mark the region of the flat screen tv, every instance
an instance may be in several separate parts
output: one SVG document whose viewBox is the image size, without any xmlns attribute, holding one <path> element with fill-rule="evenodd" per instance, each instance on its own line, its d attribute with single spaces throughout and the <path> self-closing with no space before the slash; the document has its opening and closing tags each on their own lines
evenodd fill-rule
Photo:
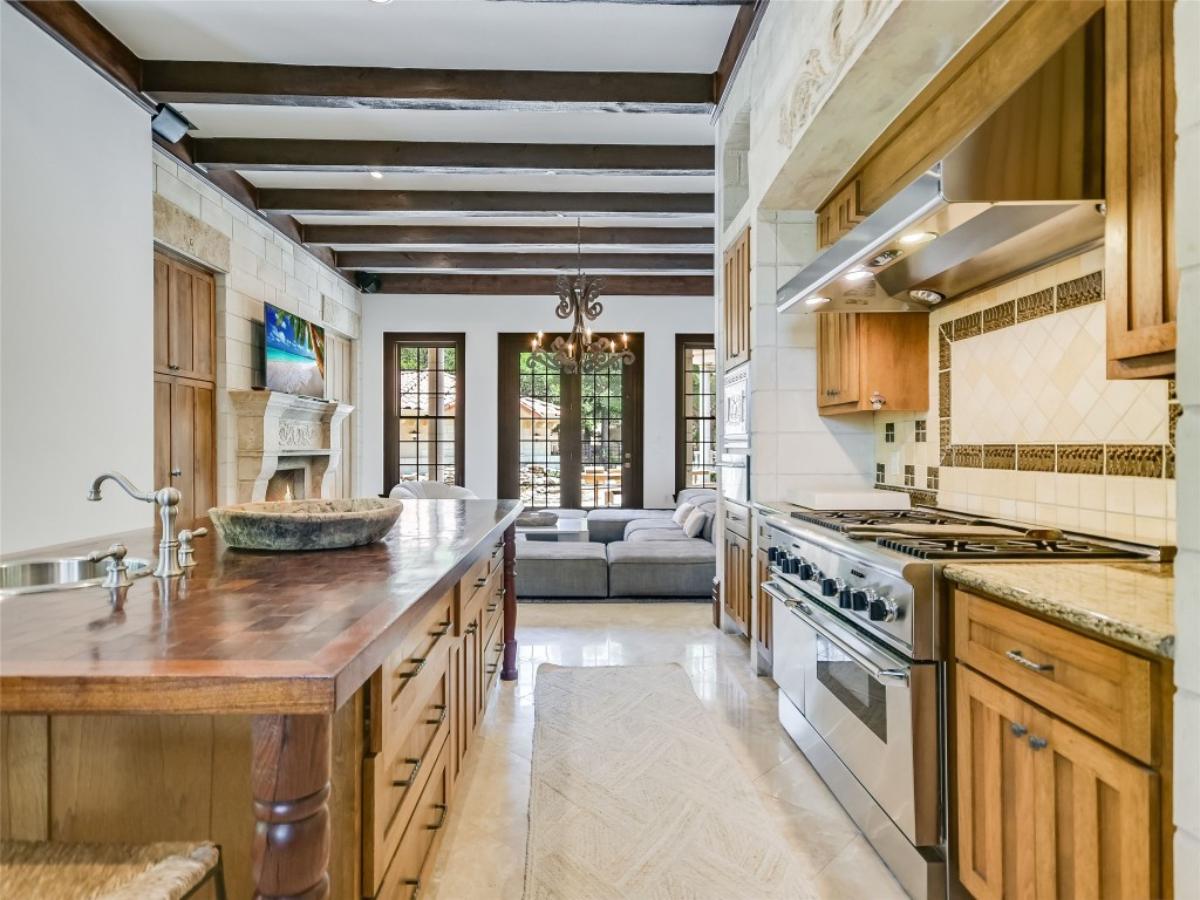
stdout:
<svg viewBox="0 0 1200 900">
<path fill-rule="evenodd" d="M 324 329 L 300 317 L 268 304 L 264 304 L 264 336 L 266 387 L 270 390 L 324 399 L 325 394 L 325 342 Z"/>
</svg>

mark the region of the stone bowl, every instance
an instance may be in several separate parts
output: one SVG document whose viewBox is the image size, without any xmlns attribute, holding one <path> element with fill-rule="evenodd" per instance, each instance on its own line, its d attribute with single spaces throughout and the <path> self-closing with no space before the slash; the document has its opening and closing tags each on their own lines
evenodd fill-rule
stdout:
<svg viewBox="0 0 1200 900">
<path fill-rule="evenodd" d="M 303 551 L 346 548 L 368 544 L 381 539 L 392 529 L 404 505 L 400 500 L 377 498 L 317 499 L 255 502 L 209 509 L 208 514 L 222 540 L 231 548 L 280 551 Z"/>
</svg>

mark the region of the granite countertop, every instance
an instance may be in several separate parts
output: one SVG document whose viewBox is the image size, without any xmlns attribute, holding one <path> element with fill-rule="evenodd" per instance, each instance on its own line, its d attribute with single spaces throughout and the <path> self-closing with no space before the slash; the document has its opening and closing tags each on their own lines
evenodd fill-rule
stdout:
<svg viewBox="0 0 1200 900">
<path fill-rule="evenodd" d="M 797 505 L 788 501 L 778 500 L 768 500 L 764 501 L 754 501 L 752 505 L 760 511 L 768 514 L 783 515 L 787 514 L 792 510 L 800 508 Z"/>
<path fill-rule="evenodd" d="M 987 594 L 1072 626 L 1147 653 L 1166 658 L 1173 658 L 1175 635 L 1173 565 L 1161 563 L 1017 563 L 951 564 L 944 568 L 945 577 L 961 586 Z"/>
<path fill-rule="evenodd" d="M 18 595 L 0 599 L 0 712 L 122 712 L 331 713 L 350 698 L 410 630 L 479 558 L 488 553 L 523 508 L 516 500 L 405 500 L 400 518 L 384 540 L 365 546 L 328 551 L 262 552 L 228 549 L 213 535 L 195 543 L 196 567 L 181 579 L 136 578 L 116 605 L 107 589 L 94 587 Z M 19 554 L 23 557 L 79 555 L 112 542 L 112 536 Z M 148 529 L 120 536 L 132 557 L 155 558 L 154 534 Z"/>
</svg>

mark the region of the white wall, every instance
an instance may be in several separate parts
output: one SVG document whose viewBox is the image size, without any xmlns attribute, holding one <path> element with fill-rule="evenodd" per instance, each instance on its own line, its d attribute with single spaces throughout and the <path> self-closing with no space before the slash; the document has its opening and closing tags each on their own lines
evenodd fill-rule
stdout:
<svg viewBox="0 0 1200 900">
<path fill-rule="evenodd" d="M 364 496 L 378 494 L 383 488 L 383 379 L 382 370 L 384 332 L 463 332 L 466 336 L 465 485 L 483 497 L 497 496 L 498 420 L 497 407 L 498 333 L 548 331 L 556 325 L 552 297 L 429 296 L 364 295 L 361 350 L 362 367 L 362 427 L 361 482 Z M 644 506 L 670 507 L 674 491 L 675 391 L 674 360 L 676 333 L 697 333 L 714 331 L 712 301 L 706 298 L 604 297 L 604 312 L 598 324 L 606 332 L 644 332 L 645 411 L 644 436 Z"/>
<path fill-rule="evenodd" d="M 1175 52 L 1177 99 L 1177 134 L 1175 186 L 1176 255 L 1181 272 L 1178 303 L 1177 394 L 1183 408 L 1177 427 L 1177 530 L 1179 551 L 1176 568 L 1175 727 L 1174 817 L 1177 827 L 1175 839 L 1175 896 L 1194 897 L 1200 883 L 1200 587 L 1200 449 L 1200 221 L 1195 213 L 1195 199 L 1200 190 L 1200 57 L 1193 50 L 1200 42 L 1200 3 L 1182 2 L 1175 5 Z"/>
<path fill-rule="evenodd" d="M 2 66 L 0 70 L 0 182 L 0 244 L 3 248 L 0 288 L 0 550 L 5 553 L 151 525 L 153 511 L 110 488 L 101 503 L 87 503 L 85 493 L 95 474 L 118 468 L 144 489 L 152 487 L 153 464 L 151 139 L 146 114 L 5 3 L 0 11 Z"/>
</svg>

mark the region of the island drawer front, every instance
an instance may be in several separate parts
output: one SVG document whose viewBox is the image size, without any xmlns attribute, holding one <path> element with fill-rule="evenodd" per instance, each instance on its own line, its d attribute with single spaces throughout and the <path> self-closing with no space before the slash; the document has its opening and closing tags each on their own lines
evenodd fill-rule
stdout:
<svg viewBox="0 0 1200 900">
<path fill-rule="evenodd" d="M 383 751 L 364 760 L 364 818 L 372 831 L 364 840 L 364 872 L 377 886 L 411 819 L 434 762 L 450 731 L 451 694 L 448 667 L 443 663 L 440 676 L 420 701 L 411 703 L 414 714 L 407 729 L 390 734 Z M 414 700 L 423 695 L 413 693 L 410 698 Z"/>
<path fill-rule="evenodd" d="M 457 592 L 457 610 L 455 634 L 460 636 L 471 619 L 470 611 L 476 608 L 482 600 L 482 593 L 486 588 L 489 578 L 490 556 L 485 556 L 474 564 L 459 582 Z"/>
<path fill-rule="evenodd" d="M 443 745 L 425 783 L 411 819 L 406 828 L 379 886 L 377 897 L 392 900 L 414 898 L 423 893 L 422 886 L 428 881 L 434 857 L 432 850 L 445 824 L 450 794 L 448 759 L 450 750 L 448 743 Z"/>
<path fill-rule="evenodd" d="M 496 627 L 496 623 L 502 619 L 505 594 L 502 572 L 495 572 L 490 579 L 485 597 L 485 633 L 490 633 Z"/>
<path fill-rule="evenodd" d="M 1154 672 L 1150 661 L 1049 622 L 967 592 L 955 590 L 955 654 L 960 661 L 989 676 L 1052 713 L 1143 762 L 1153 765 L 1158 763 L 1162 748 L 1155 746 L 1153 720 L 1155 715 Z"/>
<path fill-rule="evenodd" d="M 498 620 L 490 629 L 487 641 L 483 646 L 484 666 L 484 682 L 485 700 L 484 704 L 486 707 L 486 693 L 491 690 L 497 680 L 503 654 L 503 630 Z"/>
<path fill-rule="evenodd" d="M 504 542 L 502 537 L 493 547 L 489 557 L 488 566 L 488 571 L 489 575 L 498 569 L 502 568 L 503 560 Z"/>
<path fill-rule="evenodd" d="M 452 623 L 451 592 L 440 599 L 419 626 L 410 633 L 397 651 L 393 652 L 373 675 L 370 682 L 371 713 L 367 752 L 380 754 L 395 735 L 403 735 L 412 727 L 420 711 L 420 704 L 412 702 L 409 698 L 426 696 L 445 671 Z"/>
</svg>

